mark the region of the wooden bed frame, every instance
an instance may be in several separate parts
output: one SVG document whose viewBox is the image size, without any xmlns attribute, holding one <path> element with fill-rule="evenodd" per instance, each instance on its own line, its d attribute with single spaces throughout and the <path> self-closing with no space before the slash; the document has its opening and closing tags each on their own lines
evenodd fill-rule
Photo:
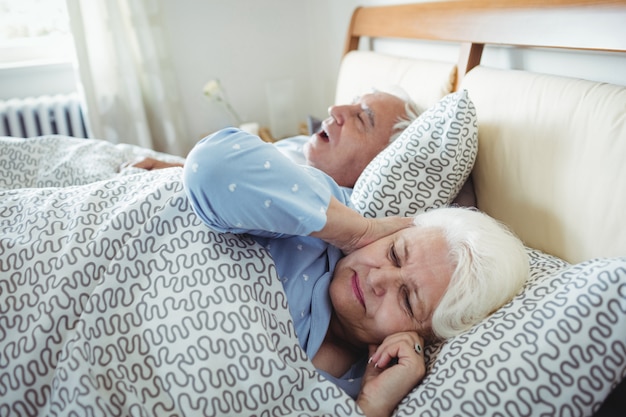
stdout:
<svg viewBox="0 0 626 417">
<path fill-rule="evenodd" d="M 436 41 L 451 41 L 461 44 L 457 64 L 458 69 L 455 90 L 469 70 L 480 64 L 484 45 L 497 45 L 557 48 L 597 51 L 626 52 L 626 1 L 552 0 L 548 1 L 534 0 L 512 0 L 486 1 L 468 0 L 409 4 L 390 6 L 360 7 L 354 11 L 349 28 L 344 53 L 358 49 L 361 37 L 417 39 Z"/>
<path fill-rule="evenodd" d="M 361 38 L 388 38 L 445 42 L 458 45 L 457 71 L 453 89 L 457 91 L 465 75 L 472 69 L 481 64 L 484 48 L 488 45 L 606 52 L 622 54 L 626 52 L 626 1 L 554 0 L 469 0 L 366 7 L 357 8 L 352 15 L 343 55 L 360 48 Z M 614 391 L 596 417 L 615 415 L 626 407 L 626 379 Z"/>
</svg>

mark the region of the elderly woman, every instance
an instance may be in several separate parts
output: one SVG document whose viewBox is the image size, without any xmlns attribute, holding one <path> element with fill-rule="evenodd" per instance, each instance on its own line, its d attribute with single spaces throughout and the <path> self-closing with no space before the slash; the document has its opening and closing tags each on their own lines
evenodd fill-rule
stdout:
<svg viewBox="0 0 626 417">
<path fill-rule="evenodd" d="M 195 211 L 208 226 L 218 231 L 250 234 L 270 252 L 284 287 L 300 344 L 320 372 L 355 398 L 366 415 L 390 415 L 398 403 L 425 375 L 423 343 L 453 336 L 471 327 L 508 301 L 518 292 L 528 274 L 528 263 L 522 243 L 493 219 L 477 211 L 458 208 L 437 209 L 412 218 L 365 219 L 350 207 L 349 189 L 341 187 L 328 175 L 314 167 L 295 164 L 273 146 L 237 129 L 226 129 L 201 141 L 190 153 L 185 164 L 184 183 Z"/>
</svg>

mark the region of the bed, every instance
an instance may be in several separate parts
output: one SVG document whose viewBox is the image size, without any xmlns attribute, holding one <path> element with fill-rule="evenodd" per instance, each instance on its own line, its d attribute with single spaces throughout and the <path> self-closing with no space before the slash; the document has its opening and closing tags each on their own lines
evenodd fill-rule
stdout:
<svg viewBox="0 0 626 417">
<path fill-rule="evenodd" d="M 396 408 L 397 416 L 554 415 L 589 416 L 609 411 L 606 400 L 626 375 L 626 250 L 625 217 L 626 93 L 626 87 L 556 76 L 481 67 L 484 45 L 495 44 L 555 47 L 626 52 L 626 6 L 621 2 L 482 2 L 467 1 L 358 8 L 352 18 L 338 81 L 337 100 L 341 103 L 371 86 L 401 84 L 426 111 L 424 116 L 371 163 L 355 186 L 353 202 L 366 215 L 410 214 L 452 202 L 470 176 L 478 208 L 507 224 L 526 242 L 532 275 L 520 295 L 471 330 L 446 342 L 427 347 L 427 376 Z M 299 346 L 276 270 L 268 252 L 246 236 L 216 233 L 206 228 L 193 213 L 182 188 L 180 168 L 146 172 L 119 168 L 121 163 L 145 155 L 178 162 L 179 158 L 128 145 L 115 145 L 98 140 L 48 136 L 29 140 L 1 138 L 0 153 L 0 415 L 198 415 L 335 416 L 362 415 L 355 402 L 317 372 Z M 362 49 L 361 37 L 422 39 L 460 43 L 456 62 L 438 62 L 387 55 Z M 442 169 L 420 178 L 419 141 L 442 133 L 454 139 L 434 155 Z"/>
</svg>

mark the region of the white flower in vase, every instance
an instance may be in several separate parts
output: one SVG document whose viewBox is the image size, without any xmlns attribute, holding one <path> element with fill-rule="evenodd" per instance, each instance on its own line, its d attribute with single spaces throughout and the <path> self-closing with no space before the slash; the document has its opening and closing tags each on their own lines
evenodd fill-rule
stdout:
<svg viewBox="0 0 626 417">
<path fill-rule="evenodd" d="M 203 92 L 204 96 L 210 101 L 214 101 L 224 106 L 224 107 L 234 120 L 236 125 L 238 126 L 242 124 L 242 120 L 238 114 L 227 99 L 224 88 L 223 88 L 219 79 L 211 79 L 204 85 Z"/>
</svg>

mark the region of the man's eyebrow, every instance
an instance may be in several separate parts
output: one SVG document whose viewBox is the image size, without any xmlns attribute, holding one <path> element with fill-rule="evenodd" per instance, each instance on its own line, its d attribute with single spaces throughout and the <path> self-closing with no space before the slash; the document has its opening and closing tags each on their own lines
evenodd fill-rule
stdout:
<svg viewBox="0 0 626 417">
<path fill-rule="evenodd" d="M 367 115 L 369 119 L 370 123 L 372 127 L 375 127 L 375 122 L 374 111 L 366 105 L 364 103 L 361 107 Z"/>
</svg>

